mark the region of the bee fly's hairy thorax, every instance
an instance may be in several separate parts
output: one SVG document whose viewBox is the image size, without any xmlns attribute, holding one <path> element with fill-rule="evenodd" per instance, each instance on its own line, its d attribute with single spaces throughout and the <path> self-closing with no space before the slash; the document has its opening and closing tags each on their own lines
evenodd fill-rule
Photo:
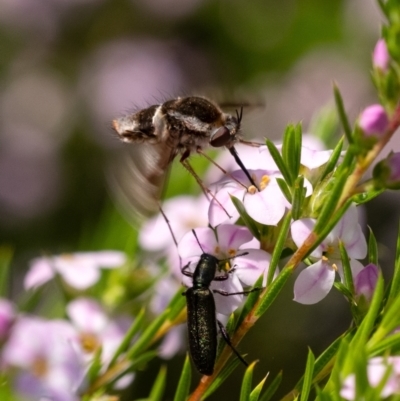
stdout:
<svg viewBox="0 0 400 401">
<path fill-rule="evenodd" d="M 210 146 L 218 147 L 223 146 L 230 147 L 239 141 L 240 120 L 234 116 L 223 113 L 219 107 L 207 99 L 199 97 L 175 98 L 159 105 L 154 105 L 130 115 L 114 120 L 113 125 L 115 130 L 122 141 L 132 143 L 147 143 L 152 144 L 163 143 L 172 149 L 176 149 L 176 153 L 191 152 Z"/>
</svg>

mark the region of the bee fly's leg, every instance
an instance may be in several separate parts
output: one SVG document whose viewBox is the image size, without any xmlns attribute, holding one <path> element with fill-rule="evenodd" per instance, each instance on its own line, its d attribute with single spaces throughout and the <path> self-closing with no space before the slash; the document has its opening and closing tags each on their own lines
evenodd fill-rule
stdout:
<svg viewBox="0 0 400 401">
<path fill-rule="evenodd" d="M 235 147 L 232 144 L 232 146 L 228 148 L 229 152 L 231 153 L 234 158 L 236 162 L 240 167 L 249 180 L 252 185 L 259 191 L 261 191 L 260 190 L 256 184 L 248 171 L 244 165 L 239 157 L 239 156 Z"/>
<path fill-rule="evenodd" d="M 185 157 L 187 151 L 185 151 L 180 160 L 182 164 L 189 172 L 195 179 L 200 187 L 202 188 L 203 192 L 209 200 L 209 196 L 213 198 L 219 205 L 224 211 L 228 217 L 228 219 L 232 217 L 224 207 L 218 200 L 212 192 L 206 187 L 201 179 L 194 170 L 188 161 L 189 160 L 186 160 L 188 156 Z"/>
<path fill-rule="evenodd" d="M 249 290 L 239 292 L 235 292 L 231 293 L 221 290 L 213 290 L 214 293 L 217 293 L 224 296 L 241 295 L 246 295 L 253 292 L 258 291 L 259 291 L 263 288 L 256 287 Z"/>
<path fill-rule="evenodd" d="M 234 347 L 231 342 L 229 335 L 225 328 L 221 322 L 217 320 L 217 323 L 219 327 L 221 334 L 224 340 L 232 350 L 238 358 L 245 366 L 249 366 L 247 362 L 244 359 Z"/>
<path fill-rule="evenodd" d="M 197 149 L 197 153 L 201 154 L 204 157 L 211 163 L 215 166 L 225 175 L 229 177 L 244 188 L 247 189 L 247 186 L 242 183 L 237 179 L 234 177 L 218 164 L 210 157 L 205 153 L 203 151 L 199 146 Z"/>
<path fill-rule="evenodd" d="M 239 143 L 245 144 L 245 145 L 253 147 L 258 147 L 265 146 L 265 144 L 249 141 L 243 140 L 244 139 L 239 139 Z"/>
<path fill-rule="evenodd" d="M 175 236 L 172 229 L 170 222 L 162 208 L 160 204 L 158 206 L 159 210 L 165 221 L 171 234 L 174 243 L 178 248 L 178 244 Z"/>
</svg>

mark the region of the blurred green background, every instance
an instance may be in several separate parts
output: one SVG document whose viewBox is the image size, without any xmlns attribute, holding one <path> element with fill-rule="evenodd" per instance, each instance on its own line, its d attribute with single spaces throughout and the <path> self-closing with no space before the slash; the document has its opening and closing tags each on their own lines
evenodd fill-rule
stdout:
<svg viewBox="0 0 400 401">
<path fill-rule="evenodd" d="M 41 0 L 0 0 L 0 243 L 11 245 L 15 250 L 12 294 L 19 292 L 21 274 L 26 271 L 29 259 L 40 254 L 105 248 L 124 249 L 133 229 L 116 211 L 108 194 L 105 172 L 123 147 L 111 131 L 111 119 L 131 111 L 179 95 L 200 94 L 225 102 L 253 102 L 264 106 L 245 112 L 243 128 L 247 138 L 268 137 L 278 141 L 287 123 L 302 121 L 305 133 L 314 113 L 321 107 L 332 102 L 332 80 L 337 82 L 351 116 L 355 117 L 364 106 L 376 101 L 369 75 L 371 53 L 379 34 L 381 18 L 377 5 L 371 0 L 338 1 L 296 0 Z M 349 317 L 345 300 L 334 292 L 319 305 L 305 306 L 291 302 L 293 289 L 289 288 L 240 346 L 241 352 L 248 352 L 248 360 L 260 359 L 256 375 L 259 380 L 269 370 L 273 376 L 280 370 L 284 370 L 283 394 L 295 384 L 304 365 L 308 345 L 317 355 L 347 326 Z M 398 215 L 398 198 L 386 194 L 375 202 L 367 212 L 369 222 L 382 245 L 382 264 L 390 266 L 393 257 L 388 250 L 393 246 Z M 137 378 L 126 399 L 145 397 L 161 362 L 157 362 Z M 168 399 L 173 394 L 183 359 L 182 354 L 169 362 Z M 242 370 L 240 366 L 233 384 L 223 387 L 210 399 L 236 399 Z M 177 165 L 178 176 L 197 190 L 190 176 Z M 173 194 L 186 185 L 174 186 L 175 179 L 169 182 L 168 193 Z"/>
</svg>

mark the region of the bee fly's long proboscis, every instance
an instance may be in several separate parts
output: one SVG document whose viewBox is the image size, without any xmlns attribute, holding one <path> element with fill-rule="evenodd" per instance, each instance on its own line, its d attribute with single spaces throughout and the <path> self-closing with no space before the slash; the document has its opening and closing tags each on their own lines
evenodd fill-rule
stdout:
<svg viewBox="0 0 400 401">
<path fill-rule="evenodd" d="M 240 130 L 242 115 L 242 109 L 234 115 L 224 113 L 217 104 L 205 98 L 193 96 L 194 97 L 180 97 L 138 111 L 135 113 L 113 120 L 113 127 L 119 138 L 124 142 L 139 145 L 132 147 L 132 154 L 124 169 L 112 178 L 112 185 L 126 201 L 130 202 L 138 215 L 149 215 L 159 209 L 159 202 L 164 180 L 170 165 L 176 156 L 180 155 L 180 161 L 191 173 L 195 175 L 187 160 L 191 153 L 200 152 L 207 147 L 226 147 L 234 157 L 237 163 L 247 176 L 252 184 L 256 186 L 247 170 L 241 161 L 234 146 L 238 141 L 251 145 L 258 146 L 242 140 Z"/>
</svg>

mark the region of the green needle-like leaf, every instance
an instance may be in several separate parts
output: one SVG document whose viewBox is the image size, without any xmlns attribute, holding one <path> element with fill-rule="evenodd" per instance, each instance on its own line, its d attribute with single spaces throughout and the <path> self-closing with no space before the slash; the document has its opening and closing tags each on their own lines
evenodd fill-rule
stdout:
<svg viewBox="0 0 400 401">
<path fill-rule="evenodd" d="M 282 252 L 288 237 L 291 221 L 292 217 L 291 212 L 288 212 L 284 218 L 282 224 L 276 243 L 272 256 L 268 272 L 267 279 L 267 287 L 271 283 L 275 275 L 276 270 L 279 262 L 281 258 Z"/>
<path fill-rule="evenodd" d="M 13 250 L 11 247 L 3 245 L 4 246 L 0 246 L 0 297 L 6 297 L 9 295 L 8 292 L 10 288 L 9 277 L 10 266 L 13 255 Z"/>
<path fill-rule="evenodd" d="M 249 401 L 258 401 L 259 399 L 260 394 L 267 378 L 268 377 L 268 373 L 253 390 L 250 395 Z"/>
<path fill-rule="evenodd" d="M 399 222 L 399 227 L 397 239 L 396 250 L 395 262 L 394 273 L 391 285 L 390 287 L 389 300 L 392 300 L 400 294 L 400 224 Z"/>
<path fill-rule="evenodd" d="M 355 292 L 352 274 L 349 257 L 348 256 L 347 251 L 342 241 L 339 241 L 339 247 L 343 266 L 344 280 L 345 287 L 349 290 L 352 295 L 352 297 Z"/>
<path fill-rule="evenodd" d="M 310 349 L 309 349 L 306 366 L 306 370 L 304 375 L 304 379 L 301 394 L 300 401 L 307 401 L 311 387 L 312 383 L 314 367 L 315 358 L 314 355 Z"/>
<path fill-rule="evenodd" d="M 291 186 L 292 186 L 293 181 L 289 170 L 288 170 L 280 153 L 276 147 L 271 141 L 267 139 L 266 144 L 272 157 L 277 165 L 284 178 L 290 187 Z"/>
<path fill-rule="evenodd" d="M 368 256 L 369 262 L 378 265 L 378 247 L 376 239 L 371 228 L 369 226 L 369 232 L 368 251 Z"/>
<path fill-rule="evenodd" d="M 259 240 L 260 240 L 260 232 L 256 222 L 248 215 L 246 211 L 242 202 L 237 198 L 231 195 L 231 199 L 241 218 L 246 226 L 250 231 L 253 235 L 253 236 Z"/>
<path fill-rule="evenodd" d="M 278 177 L 276 180 L 283 194 L 289 203 L 292 204 L 293 200 L 292 199 L 292 195 L 290 189 L 287 184 L 287 182 L 283 179 Z"/>
<path fill-rule="evenodd" d="M 400 296 L 397 297 L 388 307 L 385 311 L 378 327 L 370 341 L 369 346 L 375 346 L 394 330 L 400 326 Z M 378 288 L 376 287 L 374 296 L 376 293 Z M 380 275 L 380 280 L 383 281 L 383 280 Z"/>
<path fill-rule="evenodd" d="M 232 358 L 225 366 L 218 376 L 215 379 L 210 386 L 205 392 L 202 398 L 202 400 L 204 400 L 212 394 L 231 374 L 234 370 L 241 362 L 238 358 Z"/>
<path fill-rule="evenodd" d="M 145 313 L 144 309 L 142 309 L 139 313 L 134 321 L 128 330 L 124 337 L 113 356 L 110 363 L 109 362 L 109 366 L 112 366 L 116 361 L 120 355 L 128 349 L 129 345 L 133 338 L 138 332 L 142 327 L 144 319 Z"/>
<path fill-rule="evenodd" d="M 276 279 L 270 285 L 267 292 L 261 301 L 256 311 L 255 312 L 255 316 L 258 317 L 262 315 L 272 304 L 282 289 L 286 282 L 292 274 L 292 269 L 288 268 L 284 268 L 280 273 Z"/>
<path fill-rule="evenodd" d="M 314 369 L 313 376 L 321 375 L 321 379 L 328 375 L 333 364 L 336 355 L 342 340 L 344 336 L 341 336 L 334 341 L 317 359 L 314 364 Z M 304 377 L 302 377 L 296 385 L 295 388 L 300 392 L 303 385 Z"/>
<path fill-rule="evenodd" d="M 97 377 L 102 367 L 102 363 L 101 359 L 102 353 L 102 349 L 101 347 L 96 350 L 96 351 L 91 362 L 88 370 L 86 376 L 89 383 L 91 383 L 96 380 Z"/>
<path fill-rule="evenodd" d="M 187 353 L 185 360 L 181 375 L 175 395 L 174 400 L 175 401 L 185 401 L 189 393 L 191 381 L 191 368 L 189 355 Z"/>
<path fill-rule="evenodd" d="M 303 176 L 299 176 L 296 180 L 295 182 L 293 195 L 292 210 L 292 215 L 294 220 L 298 220 L 301 216 L 303 208 L 304 201 L 306 193 L 306 189 L 304 186 L 304 178 Z"/>
<path fill-rule="evenodd" d="M 343 137 L 342 137 L 336 146 L 327 163 L 325 169 L 320 178 L 320 182 L 321 181 L 329 174 L 334 170 L 341 154 L 342 149 L 344 140 Z"/>
<path fill-rule="evenodd" d="M 249 401 L 252 387 L 253 369 L 254 371 L 255 362 L 252 362 L 247 368 L 244 375 L 241 388 L 240 397 L 240 401 Z"/>
<path fill-rule="evenodd" d="M 166 319 L 170 311 L 167 309 L 153 321 L 141 335 L 137 342 L 131 347 L 127 353 L 127 358 L 132 358 L 136 357 L 139 353 L 143 352 L 153 340 L 155 335 Z"/>
<path fill-rule="evenodd" d="M 160 401 L 163 399 L 163 395 L 165 387 L 166 377 L 166 367 L 162 366 L 158 375 L 153 385 L 152 389 L 148 398 L 152 401 Z"/>
<path fill-rule="evenodd" d="M 382 355 L 385 351 L 390 350 L 392 354 L 396 354 L 396 350 L 400 350 L 400 333 L 396 333 L 394 334 L 389 336 L 376 343 L 375 345 L 370 348 L 370 352 L 371 356 L 375 356 Z"/>
<path fill-rule="evenodd" d="M 334 86 L 334 96 L 339 118 L 341 122 L 344 132 L 349 143 L 350 144 L 354 143 L 353 142 L 352 132 L 345 110 L 342 97 L 338 88 L 335 84 Z"/>
<path fill-rule="evenodd" d="M 291 177 L 291 183 L 298 177 L 300 166 L 301 148 L 302 138 L 301 125 L 288 125 L 284 134 L 283 140 L 282 151 L 282 155 L 283 161 L 288 170 Z"/>
<path fill-rule="evenodd" d="M 259 401 L 269 401 L 273 396 L 279 387 L 282 381 L 282 372 L 279 372 L 272 382 L 268 387 L 261 397 Z"/>
<path fill-rule="evenodd" d="M 369 310 L 367 314 L 361 324 L 353 339 L 352 344 L 353 348 L 357 347 L 359 344 L 363 347 L 373 328 L 381 307 L 384 291 L 384 283 L 381 274 L 378 279 L 373 297 L 370 306 Z M 375 345 L 373 339 L 377 333 L 375 333 L 369 344 L 371 346 Z"/>
</svg>

